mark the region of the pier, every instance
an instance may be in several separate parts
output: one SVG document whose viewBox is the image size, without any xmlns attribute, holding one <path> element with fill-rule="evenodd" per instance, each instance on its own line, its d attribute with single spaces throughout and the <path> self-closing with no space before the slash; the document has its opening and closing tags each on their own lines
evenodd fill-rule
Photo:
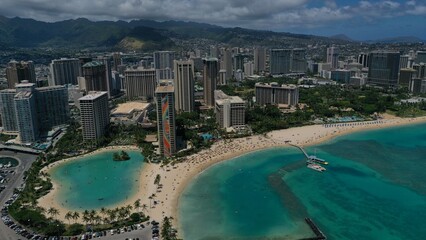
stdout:
<svg viewBox="0 0 426 240">
<path fill-rule="evenodd" d="M 323 240 L 327 239 L 327 238 L 319 228 L 312 220 L 311 218 L 305 218 L 305 220 L 306 222 L 314 233 L 316 237 L 310 238 L 304 238 L 300 240 Z"/>
<path fill-rule="evenodd" d="M 289 143 L 289 145 L 297 148 L 300 149 L 305 156 L 309 161 L 310 157 L 304 149 L 300 146 L 293 144 Z"/>
</svg>

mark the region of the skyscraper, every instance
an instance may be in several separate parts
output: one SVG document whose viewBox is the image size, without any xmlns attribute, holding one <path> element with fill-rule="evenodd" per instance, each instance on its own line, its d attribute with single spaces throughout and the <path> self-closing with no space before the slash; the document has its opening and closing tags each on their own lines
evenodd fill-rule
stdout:
<svg viewBox="0 0 426 240">
<path fill-rule="evenodd" d="M 159 79 L 173 79 L 172 73 L 173 71 L 173 62 L 175 58 L 175 52 L 171 51 L 156 51 L 158 52 L 154 52 L 153 59 L 154 57 L 154 68 L 159 71 L 157 71 L 159 75 L 156 77 Z"/>
<path fill-rule="evenodd" d="M 426 51 L 417 51 L 416 54 L 416 58 L 415 62 L 419 64 L 420 63 L 425 63 L 426 65 Z"/>
<path fill-rule="evenodd" d="M 307 70 L 307 62 L 305 56 L 305 49 L 293 49 L 292 52 L 291 71 L 291 72 L 300 73 L 305 73 Z"/>
<path fill-rule="evenodd" d="M 271 49 L 270 52 L 270 74 L 273 75 L 278 75 L 290 73 L 291 69 L 292 54 L 292 50 L 290 49 Z"/>
<path fill-rule="evenodd" d="M 8 84 L 8 88 L 15 88 L 15 85 L 20 83 L 23 80 L 27 80 L 32 83 L 36 83 L 36 78 L 34 65 L 32 61 L 25 62 L 23 61 L 19 62 L 15 61 L 10 61 L 6 69 L 6 76 Z"/>
<path fill-rule="evenodd" d="M 224 54 L 222 57 L 223 65 L 224 66 L 221 68 L 226 70 L 226 76 L 227 80 L 232 78 L 233 74 L 233 68 L 232 57 L 232 53 L 231 49 L 225 49 Z"/>
<path fill-rule="evenodd" d="M 256 47 L 254 50 L 254 72 L 258 73 L 262 72 L 266 70 L 266 49 L 261 47 Z"/>
<path fill-rule="evenodd" d="M 108 92 L 89 92 L 87 95 L 79 99 L 80 106 L 81 120 L 83 131 L 83 140 L 96 140 L 102 137 L 106 133 L 106 128 L 110 121 L 109 113 L 108 100 Z"/>
<path fill-rule="evenodd" d="M 364 68 L 365 67 L 368 67 L 368 54 L 362 53 L 360 55 L 359 53 L 358 59 L 358 63 L 362 64 Z"/>
<path fill-rule="evenodd" d="M 22 91 L 17 93 L 14 97 L 15 109 L 18 128 L 19 134 L 19 139 L 21 143 L 26 144 L 33 143 L 38 139 L 39 135 L 39 128 L 36 115 L 36 104 L 35 95 L 30 91 Z"/>
<path fill-rule="evenodd" d="M 176 134 L 175 115 L 174 90 L 173 86 L 158 86 L 155 93 L 157 102 L 156 106 L 157 110 L 157 117 L 158 137 L 160 149 L 160 154 L 165 157 L 169 157 L 173 155 L 176 151 Z"/>
<path fill-rule="evenodd" d="M 245 101 L 240 98 L 241 97 L 235 96 L 229 96 L 225 94 L 220 90 L 215 90 L 215 108 L 216 120 L 221 128 L 226 128 L 234 126 L 238 126 L 245 125 Z"/>
<path fill-rule="evenodd" d="M 82 76 L 82 72 L 80 62 L 80 60 L 76 58 L 74 59 L 69 59 L 64 58 L 60 59 L 52 60 L 52 61 L 50 65 L 50 69 L 49 86 L 63 85 L 68 84 L 76 85 L 77 83 L 77 77 Z"/>
<path fill-rule="evenodd" d="M 331 47 L 327 48 L 327 63 L 330 63 L 333 70 L 339 67 L 338 65 L 339 53 L 339 49 L 336 47 Z"/>
<path fill-rule="evenodd" d="M 63 125 L 68 123 L 70 117 L 69 114 L 68 95 L 68 91 L 67 87 L 63 86 L 54 86 L 52 87 L 48 87 L 36 88 L 37 100 L 37 109 L 38 123 L 41 131 L 49 131 L 55 126 Z"/>
<path fill-rule="evenodd" d="M 178 61 L 174 60 L 174 68 L 175 72 L 174 77 L 175 102 L 175 108 L 177 112 L 190 112 L 194 111 L 194 66 L 192 60 L 186 61 Z"/>
<path fill-rule="evenodd" d="M 126 92 L 129 99 L 140 98 L 148 101 L 154 98 L 156 86 L 157 84 L 156 73 L 155 69 L 148 69 L 138 68 L 136 69 L 130 69 L 125 71 Z"/>
<path fill-rule="evenodd" d="M 121 53 L 117 52 L 113 54 L 113 68 L 111 68 L 115 71 L 118 71 L 118 66 L 122 65 L 122 58 Z"/>
<path fill-rule="evenodd" d="M 218 59 L 216 58 L 205 58 L 207 59 L 203 59 L 204 67 L 203 77 L 204 79 L 204 102 L 206 106 L 214 107 L 214 92 L 216 89 L 218 78 Z"/>
<path fill-rule="evenodd" d="M 394 87 L 398 85 L 398 78 L 400 58 L 400 53 L 398 52 L 376 51 L 369 54 L 369 59 L 368 83 L 377 85 L 385 87 Z"/>
<path fill-rule="evenodd" d="M 0 113 L 3 127 L 4 131 L 9 132 L 18 132 L 18 128 L 17 124 L 15 108 L 14 97 L 16 94 L 16 90 L 14 89 L 6 89 L 0 91 Z"/>
<path fill-rule="evenodd" d="M 69 119 L 68 92 L 66 86 L 60 86 L 36 88 L 34 83 L 22 82 L 24 83 L 17 84 L 15 89 L 9 89 L 0 91 L 0 113 L 2 117 L 3 124 L 5 131 L 14 132 L 18 132 L 22 143 L 29 143 L 35 141 L 39 138 L 39 133 L 45 133 L 56 126 L 68 123 Z"/>
<path fill-rule="evenodd" d="M 299 92 L 297 86 L 293 85 L 278 85 L 278 83 L 265 84 L 263 83 L 255 83 L 255 89 L 256 103 L 260 105 L 275 104 L 286 104 L 290 106 L 294 106 L 298 104 L 299 98 Z"/>
<path fill-rule="evenodd" d="M 105 64 L 99 61 L 93 61 L 83 65 L 83 76 L 85 79 L 86 92 L 93 91 L 103 91 L 108 92 L 108 88 L 107 77 L 106 68 Z"/>
<path fill-rule="evenodd" d="M 114 88 L 112 76 L 112 66 L 113 68 L 112 57 L 110 56 L 100 56 L 102 57 L 98 57 L 98 60 L 104 64 L 105 68 L 105 73 L 106 89 L 107 93 L 108 91 L 108 97 L 111 98 L 111 96 L 115 95 L 117 91 L 115 91 L 116 89 Z M 101 90 L 101 91 L 105 91 L 106 90 Z"/>
</svg>

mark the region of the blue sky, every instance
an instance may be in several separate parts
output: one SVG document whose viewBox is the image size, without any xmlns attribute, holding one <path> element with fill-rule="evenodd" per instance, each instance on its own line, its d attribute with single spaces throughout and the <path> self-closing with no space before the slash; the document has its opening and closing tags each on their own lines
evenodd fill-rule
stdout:
<svg viewBox="0 0 426 240">
<path fill-rule="evenodd" d="M 350 0 L 215 0 L 53 0 L 2 0 L 0 7 L 0 14 L 11 18 L 16 16 L 46 21 L 55 21 L 83 17 L 93 20 L 130 20 L 134 19 L 177 20 L 204 22 L 229 27 L 237 26 L 247 28 L 310 34 L 329 36 L 337 34 L 344 34 L 356 40 L 368 40 L 399 36 L 414 36 L 426 40 L 426 0 L 411 0 L 407 1 L 391 0 L 362 1 Z"/>
</svg>

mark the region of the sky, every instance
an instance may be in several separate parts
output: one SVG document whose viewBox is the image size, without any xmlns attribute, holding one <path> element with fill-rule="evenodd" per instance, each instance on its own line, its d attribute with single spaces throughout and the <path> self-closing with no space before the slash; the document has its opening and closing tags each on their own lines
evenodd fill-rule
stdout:
<svg viewBox="0 0 426 240">
<path fill-rule="evenodd" d="M 407 1 L 387 0 L 369 1 L 347 0 L 207 0 L 1 0 L 0 9 L 0 15 L 12 17 L 32 18 L 38 20 L 52 22 L 83 17 L 92 20 L 120 20 L 147 19 L 163 21 L 168 20 L 179 20 L 200 22 L 214 24 L 226 27 L 238 27 L 286 32 L 331 36 L 338 34 L 344 34 L 355 40 L 372 40 L 400 36 L 413 36 L 426 40 L 426 0 L 411 0 Z"/>
</svg>

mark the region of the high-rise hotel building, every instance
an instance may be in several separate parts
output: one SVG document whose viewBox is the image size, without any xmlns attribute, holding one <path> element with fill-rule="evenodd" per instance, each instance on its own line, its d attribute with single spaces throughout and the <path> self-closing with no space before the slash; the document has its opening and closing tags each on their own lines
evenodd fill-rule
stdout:
<svg viewBox="0 0 426 240">
<path fill-rule="evenodd" d="M 165 157 L 169 157 L 173 155 L 176 151 L 176 136 L 175 113 L 175 108 L 174 87 L 169 85 L 165 86 L 158 86 L 155 93 L 156 94 L 157 122 L 158 132 L 158 136 L 160 151 L 160 155 Z"/>
<path fill-rule="evenodd" d="M 18 132 L 21 143 L 27 144 L 35 141 L 39 139 L 40 133 L 44 133 L 59 125 L 67 124 L 69 119 L 68 94 L 67 87 L 62 86 L 35 88 L 35 83 L 22 82 L 24 83 L 17 84 L 15 89 L 8 89 L 0 91 L 0 112 L 2 119 L 4 130 L 8 132 Z"/>
<path fill-rule="evenodd" d="M 155 69 L 148 69 L 139 68 L 135 69 L 129 69 L 125 71 L 126 92 L 129 99 L 140 98 L 144 100 L 150 100 L 154 98 L 156 85 L 157 85 L 156 73 Z"/>
<path fill-rule="evenodd" d="M 106 128 L 110 122 L 108 102 L 108 92 L 89 92 L 87 95 L 79 99 L 81 117 L 81 121 L 83 130 L 83 140 L 95 140 L 100 138 L 105 135 Z"/>
<path fill-rule="evenodd" d="M 194 106 L 195 102 L 194 95 L 194 65 L 192 60 L 186 61 L 178 61 L 174 60 L 174 72 L 175 70 L 174 78 L 175 100 L 175 107 L 177 112 L 190 112 L 194 111 Z"/>
<path fill-rule="evenodd" d="M 13 89 L 11 88 L 15 88 L 15 85 L 20 83 L 21 81 L 26 80 L 30 82 L 31 83 L 36 83 L 36 77 L 34 63 L 31 61 L 24 62 L 24 61 L 19 62 L 15 61 L 12 61 L 8 63 L 6 70 L 6 76 L 8 84 L 8 88 Z"/>
<path fill-rule="evenodd" d="M 68 84 L 77 85 L 77 77 L 82 76 L 82 71 L 81 67 L 80 60 L 76 58 L 72 59 L 63 58 L 61 59 L 52 60 L 50 67 L 49 86 L 53 86 L 62 85 Z"/>
<path fill-rule="evenodd" d="M 369 68 L 368 75 L 368 83 L 384 87 L 396 87 L 398 84 L 398 79 L 400 60 L 400 52 L 380 51 L 370 52 L 368 59 L 368 64 Z"/>
<path fill-rule="evenodd" d="M 221 128 L 227 128 L 229 127 L 245 125 L 245 101 L 240 98 L 241 97 L 235 96 L 229 96 L 224 93 L 220 90 L 215 90 L 215 108 L 216 120 Z"/>
<path fill-rule="evenodd" d="M 277 83 L 266 84 L 264 83 L 256 83 L 255 86 L 256 101 L 259 105 L 276 104 L 285 104 L 290 106 L 294 106 L 298 104 L 299 100 L 299 93 L 297 85 L 281 85 L 281 86 Z"/>
<path fill-rule="evenodd" d="M 218 66 L 218 59 L 216 58 L 205 58 L 207 59 L 203 59 L 204 67 L 203 77 L 204 79 L 204 102 L 206 106 L 208 106 L 213 107 L 215 103 L 214 94 L 214 92 L 216 89 L 218 78 L 219 71 Z"/>
</svg>

